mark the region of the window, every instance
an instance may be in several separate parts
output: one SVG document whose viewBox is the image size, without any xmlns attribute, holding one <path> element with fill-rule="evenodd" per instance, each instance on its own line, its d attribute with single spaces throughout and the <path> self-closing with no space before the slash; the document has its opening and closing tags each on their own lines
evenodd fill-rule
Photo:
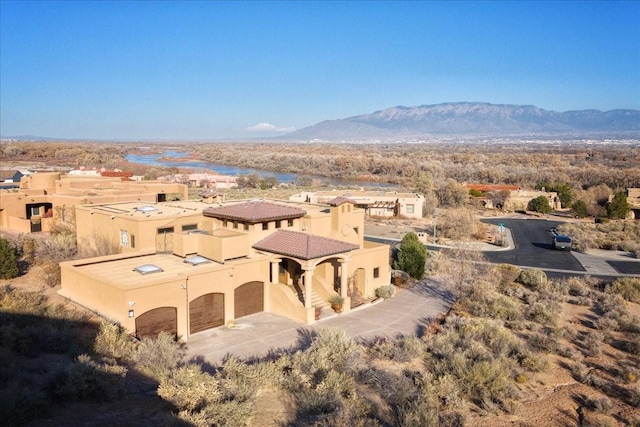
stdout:
<svg viewBox="0 0 640 427">
<path fill-rule="evenodd" d="M 294 220 L 292 219 L 288 219 L 287 221 L 287 225 L 288 227 L 292 227 L 294 224 Z"/>
<path fill-rule="evenodd" d="M 121 247 L 128 247 L 129 245 L 129 236 L 127 231 L 125 230 L 121 230 L 120 233 L 120 243 Z"/>
<path fill-rule="evenodd" d="M 413 214 L 414 212 L 414 204 L 407 204 L 406 206 L 406 210 L 407 214 Z"/>
<path fill-rule="evenodd" d="M 347 212 L 351 212 L 351 205 L 347 205 Z"/>
<path fill-rule="evenodd" d="M 379 278 L 379 267 L 375 267 L 373 270 L 373 277 L 375 278 Z"/>
<path fill-rule="evenodd" d="M 356 235 L 359 235 L 359 227 L 354 227 L 353 229 Z"/>
<path fill-rule="evenodd" d="M 266 222 L 262 223 L 262 230 L 268 230 L 269 226 L 268 228 L 268 224 L 269 223 Z"/>
<path fill-rule="evenodd" d="M 237 229 L 238 227 L 238 223 L 237 221 L 233 221 L 233 229 Z"/>
<path fill-rule="evenodd" d="M 39 216 L 40 214 L 40 207 L 38 206 L 33 206 L 30 208 L 31 212 L 31 216 Z"/>
<path fill-rule="evenodd" d="M 158 234 L 173 233 L 174 231 L 174 227 L 168 227 L 164 228 L 158 228 Z"/>
<path fill-rule="evenodd" d="M 249 231 L 249 225 L 248 223 L 244 223 L 243 225 L 244 231 Z"/>
<path fill-rule="evenodd" d="M 130 237 L 131 244 L 131 248 L 135 248 L 135 237 L 136 236 L 132 235 Z"/>
<path fill-rule="evenodd" d="M 190 224 L 186 225 L 182 225 L 182 231 L 196 230 L 197 228 L 197 224 Z"/>
<path fill-rule="evenodd" d="M 275 224 L 275 228 L 277 229 L 281 228 L 281 221 L 276 221 Z"/>
<path fill-rule="evenodd" d="M 222 226 L 225 227 L 227 227 L 228 223 L 228 222 L 225 218 L 222 222 Z"/>
</svg>

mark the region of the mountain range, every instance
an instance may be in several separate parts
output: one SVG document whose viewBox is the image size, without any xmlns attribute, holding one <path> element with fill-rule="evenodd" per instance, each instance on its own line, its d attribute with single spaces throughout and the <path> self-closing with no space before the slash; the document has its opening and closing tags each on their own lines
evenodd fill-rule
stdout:
<svg viewBox="0 0 640 427">
<path fill-rule="evenodd" d="M 605 112 L 591 109 L 561 112 L 551 111 L 528 105 L 513 105 L 472 102 L 458 102 L 408 107 L 402 106 L 392 107 L 369 114 L 355 116 L 343 119 L 327 120 L 285 135 L 285 139 L 320 139 L 324 140 L 374 138 L 396 138 L 434 135 L 479 134 L 498 136 L 502 135 L 573 134 L 612 132 L 640 132 L 640 110 L 618 109 Z"/>
</svg>

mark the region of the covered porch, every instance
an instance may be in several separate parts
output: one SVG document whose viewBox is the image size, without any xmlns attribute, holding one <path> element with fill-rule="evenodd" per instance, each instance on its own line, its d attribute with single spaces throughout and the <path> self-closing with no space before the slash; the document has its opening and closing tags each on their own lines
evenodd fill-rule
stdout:
<svg viewBox="0 0 640 427">
<path fill-rule="evenodd" d="M 316 319 L 316 308 L 326 307 L 331 296 L 340 295 L 343 299 L 343 312 L 349 312 L 351 302 L 348 293 L 349 261 L 349 252 L 358 249 L 357 245 L 306 233 L 284 230 L 279 230 L 256 244 L 254 248 L 267 255 L 270 263 L 270 307 L 272 312 L 292 318 L 306 324 L 314 323 Z"/>
</svg>

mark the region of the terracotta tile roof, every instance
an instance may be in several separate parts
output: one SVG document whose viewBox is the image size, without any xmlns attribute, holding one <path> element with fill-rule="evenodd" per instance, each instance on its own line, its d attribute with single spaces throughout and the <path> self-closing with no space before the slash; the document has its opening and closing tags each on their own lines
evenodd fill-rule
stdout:
<svg viewBox="0 0 640 427">
<path fill-rule="evenodd" d="M 264 251 L 306 260 L 347 252 L 358 249 L 358 245 L 348 243 L 311 234 L 286 230 L 278 230 L 254 245 L 253 248 Z"/>
<path fill-rule="evenodd" d="M 472 190 L 472 189 L 484 192 L 491 191 L 515 191 L 520 190 L 520 186 L 504 185 L 482 184 L 463 184 L 467 189 Z"/>
<path fill-rule="evenodd" d="M 351 199 L 347 198 L 349 197 L 340 196 L 329 201 L 328 204 L 331 206 L 339 206 L 345 203 L 357 204 L 356 203 L 356 202 Z"/>
<path fill-rule="evenodd" d="M 296 208 L 268 202 L 260 200 L 242 203 L 213 208 L 208 208 L 204 210 L 204 215 L 215 218 L 242 221 L 252 223 L 256 223 L 273 220 L 300 218 L 306 214 L 304 210 Z"/>
</svg>

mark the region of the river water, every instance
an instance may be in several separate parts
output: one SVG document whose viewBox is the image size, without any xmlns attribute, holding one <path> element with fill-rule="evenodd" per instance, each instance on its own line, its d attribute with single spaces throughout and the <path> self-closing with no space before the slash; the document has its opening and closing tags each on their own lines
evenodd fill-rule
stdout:
<svg viewBox="0 0 640 427">
<path fill-rule="evenodd" d="M 375 187 L 393 188 L 399 185 L 383 182 L 344 180 L 319 176 L 307 175 L 269 171 L 256 169 L 225 165 L 196 160 L 180 160 L 189 156 L 189 153 L 185 153 L 168 150 L 163 153 L 145 154 L 129 154 L 125 157 L 128 162 L 154 166 L 161 166 L 194 169 L 203 169 L 210 170 L 218 174 L 231 176 L 248 175 L 256 173 L 263 178 L 275 176 L 279 183 L 291 183 L 295 182 L 298 176 L 307 176 L 337 186 L 352 186 Z M 166 160 L 172 158 L 177 160 Z"/>
</svg>

